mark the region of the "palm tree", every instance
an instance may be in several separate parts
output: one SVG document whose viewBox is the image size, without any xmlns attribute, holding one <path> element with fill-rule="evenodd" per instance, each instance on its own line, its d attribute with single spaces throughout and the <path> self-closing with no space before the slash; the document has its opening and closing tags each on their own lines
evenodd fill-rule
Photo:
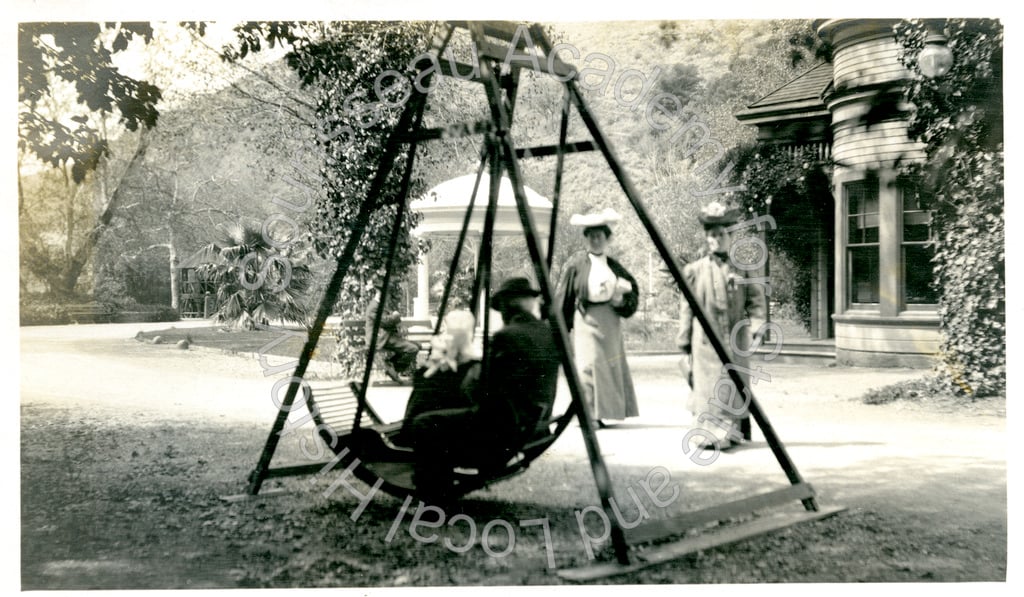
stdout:
<svg viewBox="0 0 1024 597">
<path fill-rule="evenodd" d="M 268 325 L 273 319 L 306 324 L 308 316 L 307 294 L 311 280 L 309 248 L 303 242 L 271 243 L 258 228 L 243 223 L 226 226 L 221 239 L 202 248 L 205 265 L 200 268 L 204 276 L 216 286 L 219 307 L 215 315 L 216 321 L 247 329 L 254 329 L 257 324 Z"/>
</svg>

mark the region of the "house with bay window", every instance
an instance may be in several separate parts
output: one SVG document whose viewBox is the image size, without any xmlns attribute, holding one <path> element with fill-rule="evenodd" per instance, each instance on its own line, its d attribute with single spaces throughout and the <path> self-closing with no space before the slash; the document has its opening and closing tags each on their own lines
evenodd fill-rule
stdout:
<svg viewBox="0 0 1024 597">
<path fill-rule="evenodd" d="M 902 105 L 898 83 L 913 75 L 899 63 L 892 19 L 823 19 L 814 22 L 818 34 L 833 47 L 832 62 L 818 65 L 735 115 L 740 121 L 758 127 L 758 143 L 795 150 L 809 148 L 832 163 L 831 191 L 812 199 L 834 214 L 833 222 L 809 237 L 818 258 L 812 274 L 811 331 L 813 339 L 834 341 L 836 359 L 839 364 L 870 366 L 930 366 L 939 348 L 938 296 L 932 285 L 930 214 L 921 208 L 919 192 L 899 176 L 900 164 L 926 159 L 922 145 L 907 138 L 907 106 Z"/>
</svg>

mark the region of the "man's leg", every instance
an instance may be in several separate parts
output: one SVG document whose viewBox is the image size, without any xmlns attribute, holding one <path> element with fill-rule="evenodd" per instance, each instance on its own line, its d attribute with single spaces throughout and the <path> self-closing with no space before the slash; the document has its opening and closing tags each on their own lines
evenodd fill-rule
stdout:
<svg viewBox="0 0 1024 597">
<path fill-rule="evenodd" d="M 751 441 L 752 439 L 752 430 L 750 417 L 751 416 L 747 415 L 740 420 L 740 430 L 744 440 Z"/>
<path fill-rule="evenodd" d="M 406 375 L 411 375 L 413 367 L 415 364 L 417 355 L 420 350 L 420 344 L 404 339 L 393 339 L 386 345 L 386 349 L 390 352 L 390 363 L 399 374 Z"/>
<path fill-rule="evenodd" d="M 380 361 L 383 366 L 386 375 L 395 382 L 401 382 L 399 371 L 394 365 L 395 353 L 386 347 L 378 351 Z"/>
<path fill-rule="evenodd" d="M 426 496 L 443 497 L 451 492 L 453 480 L 454 468 L 459 465 L 459 458 L 465 456 L 462 449 L 468 430 L 474 426 L 475 410 L 466 408 L 457 408 L 432 411 L 418 415 L 403 425 L 403 435 L 413 449 L 415 454 L 413 481 L 419 491 Z"/>
</svg>

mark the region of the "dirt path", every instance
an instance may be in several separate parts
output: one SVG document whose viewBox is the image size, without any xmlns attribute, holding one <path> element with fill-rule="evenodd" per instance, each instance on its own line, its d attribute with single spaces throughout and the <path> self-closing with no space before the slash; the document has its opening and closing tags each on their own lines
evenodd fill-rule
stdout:
<svg viewBox="0 0 1024 597">
<path fill-rule="evenodd" d="M 854 562 L 867 579 L 929 580 L 997 579 L 1006 572 L 1006 420 L 995 404 L 964 412 L 944 412 L 941 405 L 895 403 L 875 407 L 853 400 L 867 389 L 922 375 L 919 370 L 814 368 L 763 363 L 771 378 L 756 385 L 757 396 L 805 479 L 814 485 L 823 504 L 840 504 L 874 521 L 857 527 L 907 524 L 920 549 L 903 549 L 876 561 Z M 268 429 L 276 411 L 270 394 L 275 382 L 288 373 L 264 377 L 255 358 L 140 343 L 130 339 L 146 325 L 128 325 L 21 328 L 21 396 L 23 432 L 30 413 L 69 411 L 107 426 L 133 426 L 168 422 L 179 425 L 225 425 L 248 429 Z M 695 466 L 682 451 L 682 438 L 689 426 L 674 357 L 639 357 L 632 360 L 642 416 L 599 433 L 600 444 L 617 486 L 629 486 L 662 466 L 682 488 L 682 498 L 667 508 L 676 511 L 747 496 L 787 482 L 757 431 L 753 443 L 723 456 L 709 466 Z M 502 498 L 557 509 L 580 501 L 579 495 L 595 493 L 579 430 L 572 427 L 527 474 L 501 485 Z M 399 418 L 408 389 L 376 388 L 370 399 L 385 418 Z M 810 547 L 811 554 L 826 555 L 837 546 L 827 541 Z M 699 577 L 670 577 L 670 582 L 723 582 Z M 71 566 L 65 575 L 71 579 L 82 572 Z M 987 546 L 986 554 L 976 554 L 978 543 Z M 242 478 L 245 463 L 234 467 Z M 870 542 L 871 538 L 859 537 L 845 540 Z M 50 573 L 60 578 L 59 564 Z"/>
</svg>

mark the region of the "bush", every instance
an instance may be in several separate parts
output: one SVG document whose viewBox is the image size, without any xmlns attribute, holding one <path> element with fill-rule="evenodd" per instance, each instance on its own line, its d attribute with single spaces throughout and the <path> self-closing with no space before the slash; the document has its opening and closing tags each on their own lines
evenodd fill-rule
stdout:
<svg viewBox="0 0 1024 597">
<path fill-rule="evenodd" d="M 76 323 L 122 323 L 167 322 L 179 321 L 180 317 L 177 309 L 164 305 L 135 305 L 126 308 L 105 302 L 99 302 L 85 298 L 78 298 L 63 302 L 57 302 L 52 299 L 24 299 L 20 308 L 20 326 L 43 325 L 64 325 Z M 75 315 L 76 305 L 98 305 L 104 312 L 94 315 Z"/>
<path fill-rule="evenodd" d="M 952 391 L 971 398 L 1002 394 L 1006 385 L 1004 155 L 1003 148 L 1003 25 L 996 19 L 948 19 L 945 24 L 948 46 L 954 52 L 953 68 L 942 78 L 913 77 L 907 80 L 903 98 L 917 108 L 909 114 L 908 131 L 910 137 L 926 143 L 927 163 L 908 165 L 903 169 L 908 181 L 920 189 L 919 199 L 933 210 L 932 225 L 936 232 L 934 266 L 936 288 L 940 289 L 939 310 L 942 334 L 940 375 Z M 918 57 L 930 32 L 923 20 L 902 21 L 895 29 L 902 64 L 919 73 Z"/>
<path fill-rule="evenodd" d="M 679 319 L 657 320 L 652 319 L 645 321 L 641 315 L 636 315 L 631 318 L 622 320 L 622 332 L 625 345 L 628 352 L 676 352 L 675 338 L 679 330 Z"/>
<path fill-rule="evenodd" d="M 361 379 L 366 364 L 366 345 L 363 327 L 353 327 L 343 324 L 331 331 L 335 342 L 335 346 L 332 356 L 332 361 L 339 366 L 339 377 L 346 379 Z"/>
<path fill-rule="evenodd" d="M 742 206 L 752 214 L 771 215 L 776 222 L 776 229 L 766 232 L 766 239 L 772 258 L 770 265 L 773 288 L 772 300 L 792 304 L 803 325 L 809 328 L 811 311 L 811 276 L 815 263 L 818 231 L 831 227 L 833 216 L 831 202 L 822 199 L 832 197 L 831 178 L 833 163 L 820 160 L 814 150 L 805 149 L 793 155 L 780 148 L 755 145 L 738 149 L 736 158 L 745 188 L 738 196 Z"/>
<path fill-rule="evenodd" d="M 24 326 L 41 325 L 57 325 L 70 324 L 70 319 L 67 310 L 63 305 L 55 303 L 47 303 L 30 302 L 21 304 L 20 311 L 20 325 Z"/>
<path fill-rule="evenodd" d="M 770 318 L 771 322 L 779 326 L 784 338 L 798 338 L 808 336 L 808 327 L 806 319 L 797 306 L 790 302 L 777 303 L 771 302 Z"/>
<path fill-rule="evenodd" d="M 972 202 L 960 205 L 941 231 L 935 266 L 936 278 L 942 291 L 939 311 L 942 322 L 942 373 L 952 388 L 966 396 L 979 397 L 999 394 L 1006 389 L 1004 223 L 1000 197 L 991 197 L 979 192 Z"/>
</svg>

